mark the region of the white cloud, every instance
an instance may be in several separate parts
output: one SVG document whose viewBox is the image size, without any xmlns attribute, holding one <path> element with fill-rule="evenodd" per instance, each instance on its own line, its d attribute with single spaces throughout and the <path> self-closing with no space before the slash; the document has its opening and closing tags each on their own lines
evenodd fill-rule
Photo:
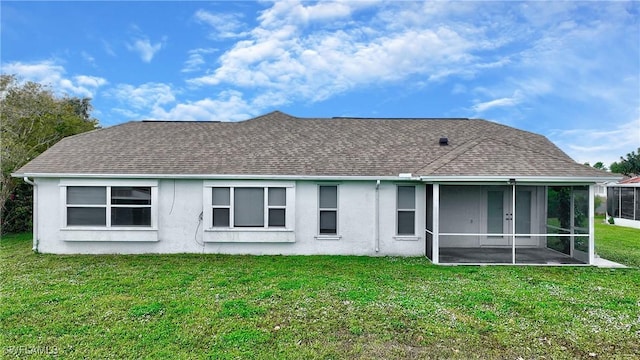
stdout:
<svg viewBox="0 0 640 360">
<path fill-rule="evenodd" d="M 241 92 L 232 90 L 222 91 L 215 97 L 207 97 L 199 100 L 178 102 L 176 96 L 182 92 L 174 88 L 170 84 L 156 83 L 147 83 L 136 86 L 128 84 L 121 84 L 108 91 L 107 95 L 116 99 L 119 105 L 113 108 L 112 112 L 120 116 L 135 120 L 146 119 L 173 120 L 212 120 L 233 121 L 246 119 L 256 114 L 254 106 L 246 101 Z"/>
<path fill-rule="evenodd" d="M 334 31 L 317 30 L 303 34 L 302 30 L 311 22 L 325 22 L 332 19 L 346 19 L 354 14 L 356 2 L 340 3 L 320 3 L 306 7 L 298 2 L 278 2 L 259 16 L 260 26 L 251 31 L 250 39 L 238 42 L 219 58 L 219 66 L 206 75 L 188 80 L 190 84 L 202 86 L 215 86 L 223 84 L 239 88 L 249 88 L 271 93 L 280 92 L 279 98 L 286 98 L 290 101 L 301 100 L 320 101 L 360 86 L 393 82 L 414 78 L 418 81 L 439 81 L 443 78 L 460 74 L 468 75 L 476 71 L 470 64 L 474 61 L 473 52 L 479 49 L 486 49 L 493 46 L 477 36 L 477 30 L 465 27 L 457 28 L 446 26 L 408 28 L 392 31 L 387 27 L 376 29 L 359 24 Z M 501 66 L 493 62 L 490 66 Z"/>
<path fill-rule="evenodd" d="M 477 113 L 482 113 L 495 108 L 510 107 L 518 105 L 522 100 L 522 93 L 517 89 L 511 97 L 505 97 L 492 100 L 475 104 L 471 109 Z"/>
<path fill-rule="evenodd" d="M 598 103 L 613 110 L 605 115 L 609 118 L 629 118 L 629 109 L 637 105 L 639 76 L 628 50 L 594 51 L 593 45 L 599 49 L 608 48 L 607 42 L 638 27 L 618 9 L 601 12 L 600 8 L 610 8 L 608 4 L 561 4 L 546 8 L 545 4 L 525 3 L 513 6 L 502 3 L 441 2 L 314 2 L 289 1 L 271 3 L 254 19 L 245 19 L 245 15 L 197 10 L 192 18 L 211 29 L 213 39 L 236 39 L 218 58 L 207 56 L 217 50 L 204 47 L 189 51 L 181 71 L 192 75 L 186 84 L 206 88 L 207 95 L 193 100 L 146 104 L 147 114 L 177 118 L 202 119 L 225 114 L 234 119 L 280 105 L 297 102 L 318 102 L 358 88 L 404 85 L 408 90 L 440 85 L 447 80 L 452 80 L 451 92 L 467 102 L 458 104 L 456 111 L 488 113 L 517 122 L 533 113 L 545 115 L 530 127 L 542 133 L 549 128 L 539 122 L 556 123 L 559 117 L 568 123 L 580 121 L 579 110 L 568 109 L 577 105 Z M 229 109 L 228 104 L 237 105 L 240 116 L 234 116 L 230 110 L 216 111 L 213 106 Z M 633 50 L 638 48 L 633 36 L 623 36 Z M 251 29 L 248 24 L 257 19 L 258 25 Z M 624 4 L 615 4 L 610 7 L 624 8 Z"/>
<path fill-rule="evenodd" d="M 491 51 L 509 42 L 497 30 L 488 37 L 487 28 L 494 25 L 493 18 L 487 17 L 485 22 L 471 25 L 462 21 L 445 21 L 449 15 L 464 20 L 478 8 L 475 4 L 457 4 L 449 6 L 419 3 L 341 2 L 321 2 L 312 4 L 298 1 L 275 2 L 258 16 L 259 25 L 247 33 L 247 38 L 237 42 L 214 62 L 206 62 L 199 54 L 191 56 L 185 70 L 207 68 L 206 74 L 186 80 L 189 85 L 214 87 L 223 86 L 233 89 L 256 91 L 251 101 L 256 104 L 267 98 L 277 100 L 277 105 L 300 101 L 318 102 L 357 88 L 374 85 L 397 84 L 405 80 L 419 88 L 453 77 L 469 79 L 478 73 L 511 65 L 512 59 L 508 56 L 495 56 L 483 57 L 475 53 Z M 222 16 L 200 11 L 197 16 L 209 19 L 212 26 L 218 26 Z M 368 10 L 366 14 L 358 14 L 364 9 Z"/>
<path fill-rule="evenodd" d="M 190 101 L 178 104 L 168 110 L 158 107 L 152 111 L 151 116 L 156 119 L 175 120 L 209 120 L 232 121 L 244 120 L 251 117 L 256 114 L 252 110 L 252 106 L 245 101 L 241 93 L 236 91 L 224 91 L 218 95 L 216 99 L 207 98 L 196 101 Z"/>
<path fill-rule="evenodd" d="M 261 21 L 261 26 L 265 28 L 269 28 L 273 29 L 292 24 L 303 24 L 315 21 L 329 21 L 350 16 L 352 12 L 352 6 L 358 6 L 357 2 L 320 2 L 309 6 L 305 6 L 299 1 L 276 1 L 272 7 L 262 12 L 258 19 Z"/>
<path fill-rule="evenodd" d="M 109 55 L 113 57 L 116 57 L 117 55 L 115 51 L 113 50 L 113 46 L 107 41 L 103 39 L 102 41 L 102 45 L 105 52 Z"/>
<path fill-rule="evenodd" d="M 621 108 L 637 105 L 637 101 L 633 100 L 630 105 L 628 99 L 637 99 L 640 94 L 637 89 L 640 82 L 640 75 L 637 71 L 637 59 L 632 59 L 628 54 L 639 51 L 637 18 L 631 22 L 625 20 L 626 12 L 624 3 L 607 2 L 595 3 L 557 2 L 552 4 L 548 3 L 528 2 L 520 5 L 521 15 L 530 22 L 523 25 L 530 31 L 523 38 L 524 49 L 512 56 L 513 68 L 519 71 L 521 75 L 520 80 L 508 84 L 498 83 L 494 86 L 520 89 L 529 96 L 550 95 L 578 102 L 588 104 L 599 102 L 609 103 Z M 620 81 L 629 74 L 634 74 L 631 80 L 635 86 Z M 621 39 L 624 43 L 612 45 L 610 39 Z"/>
<path fill-rule="evenodd" d="M 588 162 L 592 164 L 596 162 L 601 161 L 608 166 L 615 161 L 619 161 L 620 156 L 624 156 L 631 151 L 636 151 L 640 145 L 640 117 L 633 120 L 625 122 L 613 127 L 607 122 L 603 121 L 600 128 L 561 130 L 555 130 L 549 135 L 550 139 L 567 151 L 570 156 L 580 163 Z"/>
<path fill-rule="evenodd" d="M 464 81 L 472 80 L 481 74 L 499 72 L 506 68 L 521 68 L 527 57 L 526 51 L 535 32 L 520 29 L 516 15 L 505 11 L 502 4 L 483 5 L 472 3 L 427 3 L 327 2 L 310 4 L 296 1 L 275 3 L 258 16 L 259 25 L 251 31 L 247 39 L 237 42 L 214 63 L 209 62 L 206 75 L 189 79 L 187 83 L 198 86 L 224 86 L 237 89 L 255 89 L 259 93 L 270 93 L 272 98 L 285 99 L 289 102 L 305 101 L 316 102 L 362 87 L 392 85 L 408 82 L 408 87 L 422 88 L 454 78 L 461 81 L 453 93 L 461 94 L 461 86 L 471 89 Z M 503 94 L 475 104 L 461 104 L 461 108 L 477 112 L 511 107 L 552 91 L 556 85 L 543 77 L 518 76 L 521 85 L 511 78 L 509 86 L 502 89 L 490 85 L 490 91 Z M 504 96 L 504 92 L 518 96 Z M 367 13 L 357 13 L 365 8 Z"/>
<path fill-rule="evenodd" d="M 161 50 L 164 45 L 165 39 L 152 45 L 151 41 L 145 37 L 143 38 L 138 38 L 133 40 L 133 43 L 127 43 L 126 45 L 128 50 L 135 52 L 140 56 L 141 60 L 147 63 L 151 62 L 156 53 Z"/>
<path fill-rule="evenodd" d="M 16 62 L 8 63 L 4 63 L 2 67 L 4 73 L 11 74 L 15 74 L 27 81 L 32 81 L 53 86 L 60 81 L 62 75 L 65 71 L 64 67 L 50 60 L 43 60 L 45 61 L 30 63 Z"/>
<path fill-rule="evenodd" d="M 176 98 L 175 93 L 171 85 L 160 83 L 146 83 L 136 87 L 129 84 L 120 84 L 113 88 L 106 93 L 117 100 L 122 104 L 127 105 L 135 110 L 144 112 L 158 107 L 164 105 L 175 102 Z"/>
<path fill-rule="evenodd" d="M 146 117 L 141 115 L 140 113 L 133 111 L 131 109 L 121 108 L 117 108 L 119 107 L 111 109 L 111 111 L 119 116 L 119 118 L 123 118 L 129 120 L 134 120 L 147 119 Z"/>
<path fill-rule="evenodd" d="M 85 51 L 81 51 L 81 55 L 84 60 L 88 63 L 95 67 L 96 65 L 95 59 L 92 55 Z"/>
<path fill-rule="evenodd" d="M 83 75 L 78 75 L 80 76 L 75 76 L 74 78 L 79 85 L 95 88 L 97 88 L 107 84 L 107 83 L 106 79 L 99 77 Z"/>
<path fill-rule="evenodd" d="M 196 49 L 188 51 L 188 59 L 185 61 L 183 69 L 181 69 L 181 72 L 193 72 L 201 70 L 202 66 L 206 64 L 205 56 L 216 52 L 218 49 L 210 48 L 200 48 Z"/>
<path fill-rule="evenodd" d="M 215 39 L 224 39 L 241 37 L 247 35 L 247 32 L 240 31 L 245 27 L 243 22 L 239 20 L 242 19 L 243 15 L 239 13 L 223 13 L 217 14 L 201 9 L 194 14 L 194 19 L 200 23 L 203 23 L 211 27 L 213 31 L 210 35 L 210 38 Z"/>
<path fill-rule="evenodd" d="M 9 74 L 16 74 L 20 80 L 31 81 L 50 86 L 53 91 L 57 93 L 83 97 L 94 97 L 97 89 L 108 83 L 106 79 L 99 77 L 84 75 L 77 75 L 70 78 L 65 77 L 66 70 L 63 66 L 52 60 L 44 60 L 44 61 L 29 63 L 18 62 L 4 63 L 2 65 L 3 72 Z"/>
<path fill-rule="evenodd" d="M 451 91 L 451 93 L 455 95 L 458 94 L 465 94 L 467 91 L 467 89 L 465 85 L 459 83 L 454 85 Z"/>
</svg>

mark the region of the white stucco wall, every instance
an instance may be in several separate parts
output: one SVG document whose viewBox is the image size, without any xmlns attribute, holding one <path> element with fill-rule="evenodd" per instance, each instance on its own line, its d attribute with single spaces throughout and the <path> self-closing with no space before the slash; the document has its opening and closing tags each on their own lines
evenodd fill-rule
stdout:
<svg viewBox="0 0 640 360">
<path fill-rule="evenodd" d="M 635 228 L 640 229 L 640 221 L 636 220 L 632 220 L 620 218 L 614 218 L 614 224 L 619 226 Z"/>
<path fill-rule="evenodd" d="M 289 186 L 291 190 L 287 191 L 288 213 L 293 221 L 288 221 L 287 229 L 274 230 L 266 229 L 239 231 L 212 231 L 208 220 L 207 187 L 216 181 L 210 180 L 164 180 L 152 181 L 157 195 L 151 229 L 140 230 L 136 229 L 73 229 L 64 227 L 64 198 L 61 194 L 63 184 L 106 185 L 112 184 L 124 186 L 133 181 L 100 179 L 92 180 L 52 179 L 36 178 L 38 224 L 37 233 L 38 251 L 45 253 L 71 254 L 76 253 L 98 254 L 111 253 L 214 253 L 237 254 L 303 254 L 386 255 L 421 256 L 425 254 L 425 198 L 424 185 L 416 182 L 416 236 L 396 236 L 396 183 L 382 181 L 379 190 L 379 251 L 376 253 L 376 236 L 375 181 L 342 181 L 328 183 L 338 185 L 338 237 L 324 239 L 318 236 L 318 185 L 326 183 L 311 181 L 283 181 L 281 186 Z M 277 182 L 269 181 L 269 186 L 280 186 Z M 139 180 L 146 184 L 149 180 Z M 226 184 L 230 181 L 219 181 Z"/>
</svg>

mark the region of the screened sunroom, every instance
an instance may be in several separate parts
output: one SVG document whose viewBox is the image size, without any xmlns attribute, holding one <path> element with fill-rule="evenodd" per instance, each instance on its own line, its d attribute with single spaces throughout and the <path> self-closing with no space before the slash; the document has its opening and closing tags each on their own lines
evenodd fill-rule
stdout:
<svg viewBox="0 0 640 360">
<path fill-rule="evenodd" d="M 594 251 L 593 236 L 593 184 L 547 184 L 519 182 L 513 180 L 500 183 L 460 183 L 456 184 L 436 183 L 427 185 L 427 255 L 434 263 L 447 264 L 514 264 L 569 265 L 592 264 Z"/>
<path fill-rule="evenodd" d="M 607 216 L 613 218 L 613 222 L 619 225 L 631 227 L 640 228 L 640 178 L 634 178 L 639 182 L 631 182 L 622 184 L 609 185 L 607 188 Z"/>
</svg>

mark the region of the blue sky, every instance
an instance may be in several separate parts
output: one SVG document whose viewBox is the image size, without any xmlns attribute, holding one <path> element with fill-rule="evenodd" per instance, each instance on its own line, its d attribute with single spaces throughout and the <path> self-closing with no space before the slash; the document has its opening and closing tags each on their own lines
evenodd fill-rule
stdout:
<svg viewBox="0 0 640 360">
<path fill-rule="evenodd" d="M 239 121 L 275 110 L 302 117 L 356 116 L 361 117 L 466 117 L 487 119 L 545 135 L 577 161 L 608 164 L 640 146 L 640 2 L 409 2 L 405 1 L 271 2 L 226 1 L 160 2 L 1 2 L 1 72 L 51 85 L 58 93 L 93 98 L 94 114 L 103 127 L 140 119 Z"/>
</svg>

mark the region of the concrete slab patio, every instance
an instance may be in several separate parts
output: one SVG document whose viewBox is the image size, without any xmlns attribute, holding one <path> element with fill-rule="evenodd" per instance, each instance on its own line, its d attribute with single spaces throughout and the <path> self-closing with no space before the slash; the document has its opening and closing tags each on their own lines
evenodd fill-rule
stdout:
<svg viewBox="0 0 640 360">
<path fill-rule="evenodd" d="M 440 248 L 439 257 L 440 262 L 444 264 L 512 264 L 512 248 Z M 520 248 L 516 250 L 516 264 L 529 265 L 586 265 L 585 263 L 569 256 L 556 251 L 544 248 Z M 595 266 L 611 268 L 624 268 L 625 266 L 596 256 L 595 262 Z"/>
<path fill-rule="evenodd" d="M 614 262 L 600 257 L 596 254 L 594 261 L 594 265 L 600 268 L 627 268 L 627 266 L 626 265 Z"/>
</svg>

